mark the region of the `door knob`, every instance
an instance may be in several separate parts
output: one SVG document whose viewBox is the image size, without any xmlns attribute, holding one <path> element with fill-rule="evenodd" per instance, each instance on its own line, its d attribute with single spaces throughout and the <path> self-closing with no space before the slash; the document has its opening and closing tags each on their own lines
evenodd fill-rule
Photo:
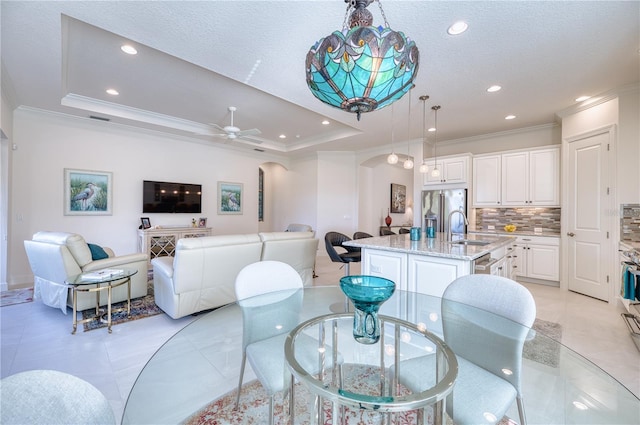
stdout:
<svg viewBox="0 0 640 425">
<path fill-rule="evenodd" d="M 571 237 L 575 236 L 576 235 L 572 232 L 568 232 L 567 235 Z"/>
</svg>

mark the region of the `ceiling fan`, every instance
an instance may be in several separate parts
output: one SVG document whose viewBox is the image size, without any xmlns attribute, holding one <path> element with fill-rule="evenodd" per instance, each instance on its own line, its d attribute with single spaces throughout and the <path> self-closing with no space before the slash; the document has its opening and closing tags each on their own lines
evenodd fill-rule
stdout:
<svg viewBox="0 0 640 425">
<path fill-rule="evenodd" d="M 223 132 L 224 133 L 212 134 L 209 135 L 216 137 L 221 137 L 232 141 L 237 139 L 241 139 L 247 141 L 259 144 L 263 142 L 258 139 L 253 139 L 248 137 L 252 136 L 256 136 L 262 133 L 260 130 L 256 128 L 246 130 L 242 130 L 234 125 L 234 113 L 238 108 L 231 106 L 227 108 L 231 114 L 231 120 L 229 125 L 223 127 L 217 124 L 213 123 L 210 125 L 215 129 Z"/>
</svg>

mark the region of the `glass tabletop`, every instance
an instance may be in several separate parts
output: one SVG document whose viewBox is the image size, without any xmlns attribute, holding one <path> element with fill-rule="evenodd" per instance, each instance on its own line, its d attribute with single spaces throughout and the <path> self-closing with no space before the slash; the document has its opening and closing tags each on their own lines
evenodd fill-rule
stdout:
<svg viewBox="0 0 640 425">
<path fill-rule="evenodd" d="M 111 282 L 129 278 L 137 273 L 137 269 L 106 268 L 108 269 L 103 269 L 79 274 L 66 279 L 65 283 L 76 286 L 83 285 L 88 285 Z"/>
<path fill-rule="evenodd" d="M 178 332 L 153 355 L 138 376 L 127 400 L 122 420 L 122 424 L 174 424 L 183 422 L 200 410 L 235 390 L 238 382 L 242 352 L 242 313 L 238 304 L 234 303 L 203 315 Z M 522 364 L 522 389 L 528 424 L 640 424 L 640 400 L 612 377 L 577 353 L 540 333 L 532 331 L 526 344 Z M 392 297 L 381 306 L 380 315 L 401 319 L 442 338 L 442 311 L 440 298 L 404 291 L 396 291 Z M 331 313 L 330 306 L 344 304 L 344 295 L 338 286 L 304 288 L 298 324 Z M 478 323 L 491 323 L 497 316 L 485 311 L 475 311 Z M 255 377 L 248 365 L 244 381 L 247 386 Z M 513 419 L 518 417 L 516 403 L 506 414 Z M 268 406 L 264 406 L 263 413 L 267 416 Z M 282 330 L 288 334 L 292 329 Z M 459 305 L 463 309 L 469 306 Z"/>
</svg>

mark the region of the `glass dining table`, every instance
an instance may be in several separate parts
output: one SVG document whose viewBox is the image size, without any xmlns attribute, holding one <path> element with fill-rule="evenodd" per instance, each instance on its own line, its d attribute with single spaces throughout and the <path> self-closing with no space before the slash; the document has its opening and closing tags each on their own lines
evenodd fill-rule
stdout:
<svg viewBox="0 0 640 425">
<path fill-rule="evenodd" d="M 237 388 L 242 356 L 242 314 L 239 304 L 233 303 L 202 315 L 174 335 L 153 355 L 138 376 L 129 395 L 122 418 L 122 424 L 233 423 L 268 423 L 268 404 L 259 405 L 255 389 L 256 376 L 250 367 L 246 367 L 240 410 L 233 412 L 235 422 L 229 420 L 229 413 L 235 405 L 235 396 L 231 396 Z M 528 424 L 640 424 L 640 399 L 600 368 L 575 352 L 531 328 L 523 351 L 522 372 L 522 389 Z M 398 290 L 380 307 L 380 315 L 409 324 L 417 331 L 424 330 L 442 339 L 441 298 Z M 303 288 L 303 299 L 299 314 L 299 326 L 321 317 L 339 313 L 331 310 L 344 304 L 345 296 L 338 286 Z M 498 317 L 488 311 L 475 311 L 473 316 L 483 323 L 490 323 Z M 310 416 L 297 414 L 293 417 L 295 425 L 311 423 Z M 506 414 L 510 418 L 518 418 L 516 403 Z M 352 354 L 338 347 L 345 360 Z M 242 419 L 242 409 L 251 407 L 245 413 L 252 417 Z M 276 398 L 276 404 L 283 404 L 284 397 Z"/>
</svg>

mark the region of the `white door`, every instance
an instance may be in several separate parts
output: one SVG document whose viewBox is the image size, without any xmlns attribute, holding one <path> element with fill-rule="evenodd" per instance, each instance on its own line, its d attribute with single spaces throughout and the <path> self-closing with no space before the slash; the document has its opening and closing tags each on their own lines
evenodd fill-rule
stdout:
<svg viewBox="0 0 640 425">
<path fill-rule="evenodd" d="M 568 181 L 566 186 L 568 191 L 567 251 L 568 255 L 568 289 L 602 300 L 608 301 L 609 287 L 607 280 L 607 264 L 611 261 L 608 257 L 607 220 L 606 214 L 608 203 L 607 187 L 608 183 L 608 161 L 607 148 L 611 133 L 607 131 L 576 139 L 568 142 Z"/>
</svg>

